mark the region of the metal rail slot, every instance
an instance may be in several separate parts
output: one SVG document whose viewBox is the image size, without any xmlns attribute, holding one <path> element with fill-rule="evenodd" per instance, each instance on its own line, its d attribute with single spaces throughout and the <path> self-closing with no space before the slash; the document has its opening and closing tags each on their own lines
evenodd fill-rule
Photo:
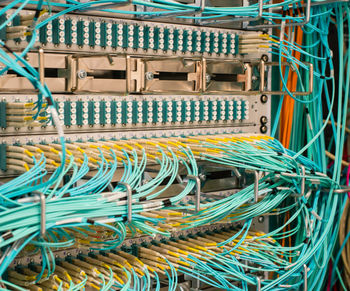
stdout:
<svg viewBox="0 0 350 291">
<path fill-rule="evenodd" d="M 95 71 L 87 73 L 87 77 L 92 77 L 95 79 L 126 79 L 126 71 L 118 70 L 95 70 Z"/>
<path fill-rule="evenodd" d="M 27 60 L 31 66 L 40 71 L 40 76 L 42 80 L 45 78 L 45 83 L 49 88 L 53 92 L 65 92 L 65 77 L 61 76 L 60 73 L 61 70 L 66 68 L 65 57 L 64 55 L 54 54 L 45 54 L 43 53 L 40 55 L 36 53 L 28 53 Z M 22 92 L 35 92 L 34 88 L 30 81 L 26 78 L 20 75 L 16 72 L 12 70 L 8 70 L 4 75 L 0 76 L 0 92 Z M 40 65 L 40 59 L 44 65 Z M 0 67 L 4 67 L 1 62 L 0 63 Z"/>
<path fill-rule="evenodd" d="M 143 81 L 143 92 L 157 92 L 161 93 L 170 92 L 199 92 L 201 88 L 201 72 L 202 64 L 200 60 L 178 59 L 143 59 L 144 78 Z"/>
<path fill-rule="evenodd" d="M 188 73 L 184 73 L 170 72 L 159 72 L 159 73 L 154 75 L 154 78 L 163 81 L 163 80 L 176 81 L 187 81 L 188 79 Z"/>
<path fill-rule="evenodd" d="M 46 79 L 47 78 L 55 78 L 59 77 L 59 69 L 55 68 L 43 68 L 43 70 L 42 71 Z M 16 72 L 10 69 L 6 72 L 6 75 L 4 76 L 10 76 L 15 78 L 19 78 L 22 76 Z"/>
<path fill-rule="evenodd" d="M 265 94 L 287 94 L 283 91 L 271 92 L 266 90 L 267 85 L 266 72 L 269 66 L 277 66 L 279 62 L 249 61 L 243 62 L 237 59 L 229 60 L 217 60 L 178 58 L 156 58 L 152 57 L 142 58 L 136 56 L 114 55 L 107 54 L 99 55 L 84 54 L 74 55 L 47 54 L 41 53 L 44 66 L 40 66 L 40 74 L 42 79 L 52 92 L 57 93 L 65 92 L 84 93 L 100 93 L 123 94 L 128 93 L 157 94 L 179 94 L 190 93 L 223 94 L 221 93 L 246 95 Z M 13 71 L 8 71 L 8 74 L 0 78 L 0 84 L 2 92 L 22 91 L 20 92 L 34 91 L 31 83 Z M 308 92 L 292 92 L 296 95 L 307 95 L 312 92 L 313 84 L 313 66 L 308 63 L 309 85 Z M 39 68 L 39 55 L 34 53 L 29 55 L 29 61 L 34 68 Z M 282 63 L 283 66 L 292 66 L 288 63 Z"/>
<path fill-rule="evenodd" d="M 89 55 L 85 56 L 76 56 L 68 56 L 68 69 L 65 73 L 68 81 L 67 84 L 67 90 L 77 93 L 82 92 L 92 92 L 96 93 L 105 92 L 127 92 L 127 61 L 125 57 L 121 57 L 108 55 L 92 56 Z"/>
<path fill-rule="evenodd" d="M 211 75 L 211 79 L 212 81 L 221 82 L 244 82 L 245 80 L 245 78 L 240 78 L 240 75 L 230 74 L 224 74 L 216 73 Z"/>
<path fill-rule="evenodd" d="M 215 61 L 203 60 L 203 92 L 235 92 L 250 91 L 252 88 L 252 70 L 251 66 L 242 63 L 238 61 Z"/>
</svg>

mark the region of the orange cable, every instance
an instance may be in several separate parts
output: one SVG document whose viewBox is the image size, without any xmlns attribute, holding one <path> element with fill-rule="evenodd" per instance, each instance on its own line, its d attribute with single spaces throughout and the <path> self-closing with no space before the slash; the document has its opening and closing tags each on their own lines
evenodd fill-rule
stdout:
<svg viewBox="0 0 350 291">
<path fill-rule="evenodd" d="M 285 96 L 283 101 L 281 114 L 280 121 L 280 140 L 284 147 L 288 148 L 289 147 L 291 135 L 293 118 L 295 100 L 288 95 Z M 296 72 L 291 72 L 291 75 L 287 82 L 287 88 L 292 92 L 296 90 L 297 86 L 297 81 L 298 81 Z M 301 45 L 303 37 L 303 32 L 301 28 L 297 26 L 296 31 L 296 38 L 295 43 Z M 293 55 L 296 59 L 300 59 L 301 52 L 297 51 L 293 51 Z"/>
</svg>

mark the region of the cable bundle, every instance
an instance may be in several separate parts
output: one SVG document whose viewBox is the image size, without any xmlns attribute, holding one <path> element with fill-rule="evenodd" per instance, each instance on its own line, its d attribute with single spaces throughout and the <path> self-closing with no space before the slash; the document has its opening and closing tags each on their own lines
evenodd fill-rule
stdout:
<svg viewBox="0 0 350 291">
<path fill-rule="evenodd" d="M 21 52 L 17 52 L 0 40 L 1 75 L 10 69 L 18 75 L 26 77 L 38 92 L 38 99 L 26 108 L 8 107 L 11 112 L 6 118 L 9 123 L 36 126 L 51 119 L 58 131 L 59 143 L 8 145 L 6 149 L 6 164 L 9 170 L 22 174 L 6 183 L 0 185 L 0 246 L 3 251 L 0 260 L 0 282 L 19 290 L 63 289 L 78 290 L 88 286 L 101 290 L 120 289 L 149 290 L 152 278 L 158 291 L 160 278 L 165 278 L 170 290 L 175 290 L 177 283 L 177 272 L 188 275 L 216 288 L 231 290 L 248 289 L 248 284 L 261 285 L 262 290 L 298 289 L 302 286 L 308 290 L 325 290 L 325 276 L 330 273 L 327 288 L 332 288 L 335 278 L 343 285 L 342 275 L 337 265 L 344 247 L 343 262 L 347 266 L 345 245 L 350 235 L 340 232 L 341 250 L 332 258 L 332 254 L 340 225 L 346 226 L 346 216 L 339 221 L 346 202 L 341 185 L 345 183 L 341 165 L 343 155 L 350 79 L 349 68 L 349 55 L 343 42 L 345 22 L 349 22 L 349 3 L 318 5 L 310 9 L 310 21 L 301 7 L 301 1 L 286 1 L 274 4 L 264 1 L 262 8 L 255 4 L 244 7 L 202 7 L 164 1 L 100 1 L 81 3 L 58 4 L 62 9 L 58 14 L 39 19 L 44 1 L 30 1 L 38 6 L 34 17 L 22 18 L 18 26 L 6 28 L 29 2 L 16 0 L 2 9 L 0 15 L 18 5 L 9 18 L 0 24 L 0 32 L 5 29 L 9 39 L 26 36 L 29 45 Z M 67 142 L 51 93 L 35 69 L 26 61 L 25 56 L 35 43 L 39 30 L 58 17 L 77 10 L 90 10 L 98 7 L 110 13 L 125 13 L 144 16 L 190 13 L 176 17 L 201 20 L 232 16 L 260 18 L 270 23 L 280 26 L 280 35 L 257 34 L 250 37 L 242 36 L 240 48 L 244 54 L 254 51 L 269 52 L 277 58 L 282 94 L 288 94 L 295 102 L 279 100 L 272 136 L 278 132 L 278 122 L 281 121 L 281 139 L 283 146 L 275 139 L 251 135 L 215 135 L 126 140 L 102 140 Z M 255 175 L 255 180 L 233 195 L 219 199 L 201 199 L 197 213 L 195 204 L 186 201 L 196 189 L 196 183 L 187 177 L 200 175 L 199 161 L 233 169 L 236 175 Z M 147 235 L 169 237 L 174 230 L 185 230 L 221 221 L 245 223 L 240 228 L 217 234 L 207 234 L 155 242 L 147 246 L 137 246 L 138 254 L 119 250 L 126 238 Z M 55 261 L 54 250 L 87 245 L 105 252 L 81 256 L 66 262 Z M 333 55 L 328 42 L 328 35 L 331 18 L 338 24 L 339 79 L 337 84 L 334 76 Z M 42 254 L 42 265 L 15 270 L 7 269 L 20 252 Z M 252 220 L 258 216 L 269 216 L 276 225 L 267 234 L 251 232 Z M 324 129 L 330 121 L 332 129 L 334 146 L 334 164 L 326 165 Z M 154 8 L 166 11 L 118 11 L 102 5 L 127 3 Z M 183 186 L 174 196 L 164 198 L 163 194 L 177 181 Z M 150 165 L 159 167 L 157 175 L 150 179 L 143 179 L 143 174 Z M 123 173 L 116 188 L 110 185 L 118 169 Z M 328 112 L 324 122 L 321 115 L 323 94 Z M 296 29 L 287 25 L 304 23 L 304 27 Z M 269 274 L 260 280 L 260 271 Z M 335 263 L 331 269 L 327 266 L 331 259 Z M 128 185 L 131 189 L 131 202 L 128 194 Z M 293 90 L 298 90 L 303 97 L 299 97 Z M 180 167 L 186 174 L 180 177 Z M 307 92 L 314 82 L 314 90 Z M 290 66 L 283 68 L 285 60 Z M 43 207 L 46 220 L 43 224 Z M 171 219 L 171 212 L 177 218 Z"/>
<path fill-rule="evenodd" d="M 303 2 L 299 0 L 291 0 L 280 3 L 270 3 L 270 1 L 262 1 L 262 7 L 257 3 L 241 7 L 223 7 L 207 6 L 205 2 L 201 5 L 185 4 L 175 1 L 171 1 L 157 0 L 153 1 L 129 0 L 114 0 L 112 1 L 98 1 L 82 3 L 76 1 L 72 1 L 68 3 L 50 3 L 51 7 L 65 8 L 60 13 L 61 15 L 73 11 L 82 11 L 101 10 L 108 13 L 133 15 L 140 18 L 145 17 L 152 18 L 156 18 L 169 16 L 181 19 L 190 19 L 206 21 L 229 16 L 236 18 L 235 21 L 249 21 L 250 19 L 257 20 L 261 19 L 268 21 L 268 24 L 275 24 L 276 21 L 281 20 L 289 21 L 294 24 L 302 24 L 305 20 L 307 13 L 306 9 L 302 6 Z M 143 11 L 139 9 L 135 11 L 131 10 L 118 10 L 115 6 L 128 5 L 137 5 L 139 8 L 148 8 Z M 17 0 L 9 6 L 13 7 L 15 4 L 22 3 L 26 4 L 30 1 Z M 327 4 L 327 1 L 309 1 L 319 5 Z M 44 2 L 40 1 L 31 1 L 31 3 L 37 4 L 41 7 Z M 298 16 L 296 13 L 285 13 L 290 9 L 300 12 Z"/>
<path fill-rule="evenodd" d="M 277 241 L 263 233 L 247 229 L 238 229 L 230 226 L 212 231 L 198 232 L 188 236 L 175 237 L 171 240 L 151 241 L 150 243 L 141 245 L 133 244 L 131 249 L 125 248 L 100 252 L 91 252 L 74 257 L 56 260 L 55 270 L 48 280 L 49 273 L 45 271 L 42 279 L 40 274 L 42 270 L 40 266 L 33 264 L 29 267 L 20 266 L 15 270 L 8 270 L 8 278 L 10 282 L 31 290 L 43 290 L 47 289 L 60 290 L 79 290 L 84 287 L 91 287 L 98 290 L 126 290 L 132 286 L 137 290 L 159 290 L 161 281 L 168 281 L 169 290 L 175 290 L 178 282 L 177 271 L 199 279 L 206 284 L 222 289 L 241 290 L 240 286 L 246 289 L 248 285 L 257 285 L 256 277 L 264 271 L 270 271 L 278 270 L 282 264 L 289 264 L 285 257 L 289 255 L 296 256 L 296 251 L 279 256 L 278 249 L 281 247 Z"/>
<path fill-rule="evenodd" d="M 29 243 L 38 246 L 46 259 L 43 269 L 51 269 L 52 248 L 73 246 L 84 238 L 80 235 L 73 235 L 81 229 L 91 225 L 108 229 L 111 234 L 107 241 L 96 239 L 87 241 L 98 248 L 110 249 L 122 244 L 126 234 L 125 227 L 149 234 L 161 234 L 169 237 L 169 227 L 161 217 L 152 215 L 152 210 L 168 208 L 179 211 L 194 210 L 194 205 L 179 202 L 195 188 L 195 182 L 190 180 L 184 185 L 182 192 L 170 198 L 158 198 L 175 181 L 178 171 L 180 162 L 187 170 L 188 175 L 199 175 L 196 160 L 201 160 L 227 166 L 235 167 L 240 171 L 258 171 L 265 174 L 259 178 L 257 186 L 251 185 L 233 195 L 222 199 L 200 203 L 201 210 L 194 214 L 183 213 L 182 217 L 178 217 L 175 224 L 177 228 L 192 228 L 224 219 L 231 222 L 246 220 L 246 225 L 242 229 L 248 231 L 252 218 L 265 213 L 279 214 L 291 211 L 296 213 L 284 225 L 299 222 L 293 231 L 280 233 L 283 226 L 268 234 L 278 238 L 292 236 L 298 232 L 300 239 L 294 250 L 313 252 L 308 247 L 312 229 L 310 229 L 311 220 L 322 221 L 322 213 L 318 215 L 308 201 L 313 192 L 320 192 L 322 188 L 333 189 L 338 186 L 325 175 L 319 172 L 317 166 L 303 157 L 293 158 L 293 152 L 284 149 L 276 140 L 259 135 L 213 135 L 211 136 L 197 136 L 130 140 L 126 141 L 103 141 L 99 143 L 90 142 L 75 144 L 66 144 L 68 160 L 62 170 L 60 164 L 51 175 L 45 169 L 46 159 L 54 153 L 60 158 L 59 144 L 22 146 L 12 146 L 8 149 L 13 152 L 28 151 L 34 160 L 37 154 L 38 162 L 25 173 L 7 184 L 0 186 L 3 200 L 3 210 L 0 214 L 1 247 L 7 247 L 6 257 L 2 257 L 1 272 L 3 272 L 17 254 Z M 132 222 L 126 223 L 125 219 L 128 210 L 125 188 L 120 184 L 110 192 L 103 192 L 117 168 L 118 159 L 124 166 L 124 174 L 120 180 L 132 186 Z M 39 237 L 41 205 L 32 191 L 40 191 L 46 195 L 45 209 L 47 234 L 44 241 Z M 140 184 L 142 173 L 148 163 L 154 164 L 159 163 L 160 169 L 157 176 L 144 184 Z M 89 172 L 89 159 L 93 159 L 92 164 L 96 174 L 84 183 L 78 183 L 80 179 Z M 298 269 L 304 257 L 298 258 L 292 257 L 296 259 L 295 266 L 279 278 Z M 62 173 L 66 173 L 73 170 L 70 180 L 61 185 Z M 72 152 L 84 155 L 84 159 L 79 168 Z M 290 205 L 284 206 L 280 204 L 291 196 L 299 197 Z M 160 191 L 156 188 L 166 177 L 170 177 L 167 183 Z M 280 279 L 266 284 L 279 284 Z M 259 199 L 254 203 L 255 196 Z M 304 233 L 299 231 L 309 229 Z"/>
</svg>

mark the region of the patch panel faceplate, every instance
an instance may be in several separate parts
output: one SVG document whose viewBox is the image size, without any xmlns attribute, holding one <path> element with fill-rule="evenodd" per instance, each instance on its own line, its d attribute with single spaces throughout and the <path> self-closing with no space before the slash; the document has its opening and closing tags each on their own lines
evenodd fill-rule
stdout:
<svg viewBox="0 0 350 291">
<path fill-rule="evenodd" d="M 244 96 L 194 95 L 180 95 L 168 96 L 152 95 L 114 96 L 74 95 L 54 95 L 59 116 L 67 132 L 99 131 L 162 128 L 166 129 L 177 128 L 187 128 L 195 126 L 199 128 L 216 126 L 221 127 L 245 127 L 252 132 L 259 132 L 261 116 L 268 116 L 269 102 L 262 104 L 260 95 Z M 49 133 L 55 131 L 48 114 L 43 108 L 37 121 L 32 119 L 37 112 L 33 102 L 37 97 L 33 95 L 5 95 L 0 103 L 0 107 L 4 110 L 0 123 L 4 134 Z"/>
<path fill-rule="evenodd" d="M 41 27 L 35 36 L 35 47 L 42 46 L 49 50 L 96 52 L 122 52 L 155 55 L 174 55 L 174 54 L 191 56 L 220 57 L 225 58 L 234 56 L 239 53 L 238 49 L 239 37 L 240 32 L 228 29 L 221 29 L 177 24 L 140 21 L 122 19 L 94 17 L 88 16 L 67 15 L 55 18 L 52 16 L 48 17 L 54 19 Z M 21 17 L 16 16 L 5 31 L 0 34 L 9 46 L 16 48 L 21 48 L 26 46 L 31 37 L 23 27 Z M 17 27 L 16 33 L 12 33 L 11 27 Z M 32 14 L 29 10 L 21 15 Z M 5 17 L 9 18 L 12 14 L 8 13 Z"/>
</svg>

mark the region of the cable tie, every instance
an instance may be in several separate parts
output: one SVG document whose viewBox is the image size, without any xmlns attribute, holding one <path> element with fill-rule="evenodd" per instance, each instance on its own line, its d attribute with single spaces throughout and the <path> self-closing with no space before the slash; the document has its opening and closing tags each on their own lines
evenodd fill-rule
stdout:
<svg viewBox="0 0 350 291">
<path fill-rule="evenodd" d="M 46 100 L 49 106 L 52 106 L 53 104 L 52 100 L 50 99 L 52 98 L 46 97 Z"/>
<path fill-rule="evenodd" d="M 11 231 L 7 231 L 9 232 L 3 234 L 2 236 L 3 240 L 7 240 L 13 238 L 14 236 L 12 232 Z"/>
<path fill-rule="evenodd" d="M 322 218 L 313 210 L 312 209 L 311 214 L 315 215 L 314 216 L 317 220 L 322 221 Z"/>
<path fill-rule="evenodd" d="M 165 199 L 167 200 L 163 200 L 163 204 L 165 207 L 173 205 L 172 204 L 172 203 L 170 199 Z"/>
<path fill-rule="evenodd" d="M 96 222 L 92 219 L 88 218 L 87 221 L 87 223 L 94 225 L 95 223 Z"/>
</svg>

